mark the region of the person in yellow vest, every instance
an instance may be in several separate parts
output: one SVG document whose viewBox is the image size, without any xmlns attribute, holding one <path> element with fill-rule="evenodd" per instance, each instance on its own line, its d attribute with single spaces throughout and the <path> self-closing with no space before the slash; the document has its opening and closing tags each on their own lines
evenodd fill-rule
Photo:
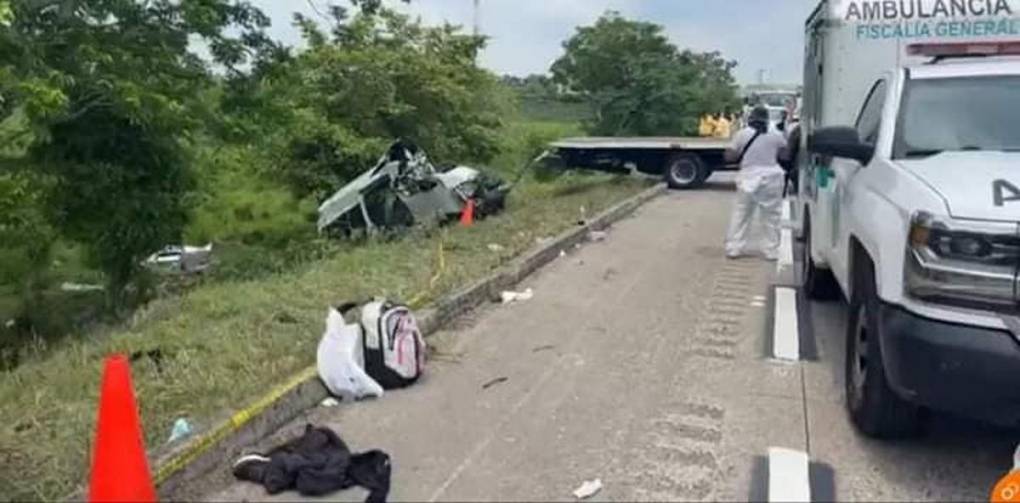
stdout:
<svg viewBox="0 0 1020 503">
<path fill-rule="evenodd" d="M 732 124 L 724 113 L 720 113 L 717 119 L 715 120 L 714 137 L 718 138 L 729 139 L 731 136 L 732 128 Z"/>
<path fill-rule="evenodd" d="M 699 124 L 699 137 L 709 137 L 713 136 L 715 126 L 714 122 L 714 118 L 710 115 L 705 115 L 701 117 Z"/>
</svg>

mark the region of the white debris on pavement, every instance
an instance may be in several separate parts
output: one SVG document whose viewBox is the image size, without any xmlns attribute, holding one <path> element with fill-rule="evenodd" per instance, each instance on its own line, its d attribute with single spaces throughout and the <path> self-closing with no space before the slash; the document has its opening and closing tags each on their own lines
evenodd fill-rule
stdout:
<svg viewBox="0 0 1020 503">
<path fill-rule="evenodd" d="M 522 292 L 504 291 L 501 295 L 502 303 L 505 304 L 528 301 L 532 299 L 534 295 L 533 289 L 529 288 Z"/>
<path fill-rule="evenodd" d="M 577 499 L 582 500 L 589 498 L 600 492 L 603 487 L 602 481 L 599 479 L 592 480 L 583 482 L 578 488 L 573 491 L 573 494 Z"/>
<path fill-rule="evenodd" d="M 608 233 L 604 231 L 591 231 L 588 235 L 589 241 L 595 242 L 599 242 L 603 241 L 608 238 Z"/>
<path fill-rule="evenodd" d="M 337 399 L 332 397 L 328 397 L 320 402 L 320 406 L 327 408 L 335 407 L 340 405 L 340 403 Z"/>
</svg>

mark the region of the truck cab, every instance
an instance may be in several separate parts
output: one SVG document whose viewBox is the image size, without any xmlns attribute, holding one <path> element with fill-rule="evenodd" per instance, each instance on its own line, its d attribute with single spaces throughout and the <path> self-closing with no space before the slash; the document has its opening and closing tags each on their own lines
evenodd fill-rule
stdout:
<svg viewBox="0 0 1020 503">
<path fill-rule="evenodd" d="M 877 437 L 896 437 L 916 433 L 921 410 L 947 411 L 1007 425 L 1020 424 L 1020 155 L 1020 43 L 1014 41 L 910 43 L 906 54 L 925 63 L 893 67 L 877 75 L 869 84 L 851 124 L 816 126 L 805 134 L 806 154 L 800 163 L 801 186 L 797 201 L 806 252 L 800 277 L 805 294 L 816 299 L 842 294 L 849 302 L 846 342 L 846 402 L 851 419 L 862 432 Z"/>
</svg>

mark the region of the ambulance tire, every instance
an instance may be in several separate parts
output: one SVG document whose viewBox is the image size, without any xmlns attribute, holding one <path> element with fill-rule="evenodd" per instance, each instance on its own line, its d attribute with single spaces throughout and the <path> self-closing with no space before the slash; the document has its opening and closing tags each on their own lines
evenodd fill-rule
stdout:
<svg viewBox="0 0 1020 503">
<path fill-rule="evenodd" d="M 884 439 L 907 438 L 917 436 L 921 431 L 921 410 L 903 399 L 892 390 L 886 377 L 880 339 L 880 328 L 879 319 L 881 304 L 876 291 L 873 268 L 867 259 L 860 265 L 854 295 L 849 307 L 846 338 L 845 383 L 846 406 L 851 419 L 856 428 L 869 437 Z"/>
<path fill-rule="evenodd" d="M 699 156 L 692 154 L 676 154 L 668 157 L 664 167 L 664 177 L 669 188 L 676 190 L 691 190 L 700 188 L 711 174 L 711 169 L 701 160 Z"/>
</svg>

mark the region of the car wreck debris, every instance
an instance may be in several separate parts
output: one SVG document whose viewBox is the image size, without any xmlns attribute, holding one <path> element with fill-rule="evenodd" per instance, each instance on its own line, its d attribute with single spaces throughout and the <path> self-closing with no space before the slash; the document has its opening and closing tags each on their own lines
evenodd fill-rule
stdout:
<svg viewBox="0 0 1020 503">
<path fill-rule="evenodd" d="M 319 207 L 318 230 L 322 233 L 345 236 L 357 230 L 373 232 L 383 229 L 404 228 L 416 225 L 433 223 L 442 224 L 459 218 L 470 199 L 475 203 L 474 217 L 480 219 L 503 210 L 509 187 L 499 178 L 465 166 L 456 166 L 443 172 L 435 168 L 423 150 L 411 142 L 399 140 L 393 143 L 375 166 L 338 191 Z"/>
</svg>

